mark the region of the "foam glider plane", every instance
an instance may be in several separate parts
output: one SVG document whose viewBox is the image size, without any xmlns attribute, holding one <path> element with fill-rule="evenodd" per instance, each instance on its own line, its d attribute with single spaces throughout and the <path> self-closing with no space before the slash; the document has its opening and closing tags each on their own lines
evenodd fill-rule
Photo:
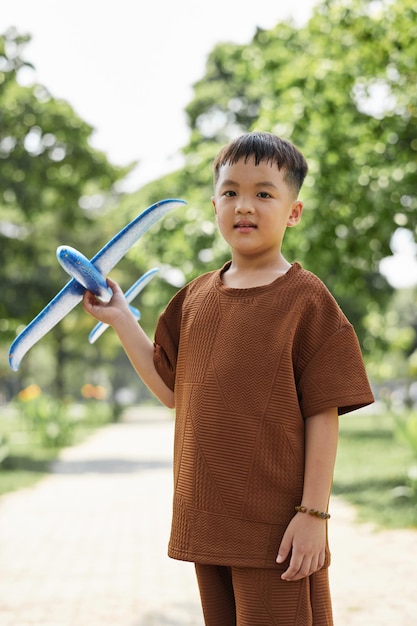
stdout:
<svg viewBox="0 0 417 626">
<path fill-rule="evenodd" d="M 165 199 L 151 205 L 118 233 L 90 260 L 70 246 L 59 246 L 57 250 L 57 259 L 64 269 L 72 278 L 38 315 L 34 318 L 16 338 L 10 347 L 9 356 L 9 363 L 14 372 L 18 370 L 22 359 L 29 349 L 34 345 L 56 325 L 82 300 L 85 290 L 89 290 L 104 302 L 110 301 L 112 293 L 106 282 L 106 276 L 110 271 L 145 232 L 171 210 L 187 203 L 183 200 L 177 199 Z M 142 276 L 125 294 L 126 300 L 130 303 L 155 275 L 159 269 L 154 268 Z M 106 329 L 107 325 L 98 323 L 90 334 L 89 340 L 92 344 Z M 136 318 L 141 318 L 138 310 L 130 307 Z"/>
</svg>

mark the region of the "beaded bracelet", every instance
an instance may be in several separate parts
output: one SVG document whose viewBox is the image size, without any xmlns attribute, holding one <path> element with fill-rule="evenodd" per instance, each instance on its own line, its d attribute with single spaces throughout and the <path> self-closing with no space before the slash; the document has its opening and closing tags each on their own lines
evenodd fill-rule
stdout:
<svg viewBox="0 0 417 626">
<path fill-rule="evenodd" d="M 319 518 L 325 520 L 329 519 L 331 516 L 329 513 L 325 512 L 321 512 L 317 510 L 313 509 L 309 509 L 304 506 L 300 505 L 295 507 L 296 512 L 306 513 Z"/>
</svg>

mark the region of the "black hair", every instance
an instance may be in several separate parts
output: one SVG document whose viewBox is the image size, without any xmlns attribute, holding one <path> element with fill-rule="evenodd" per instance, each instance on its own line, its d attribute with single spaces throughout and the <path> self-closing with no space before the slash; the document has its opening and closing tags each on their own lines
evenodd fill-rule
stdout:
<svg viewBox="0 0 417 626">
<path fill-rule="evenodd" d="M 250 158 L 254 158 L 256 167 L 263 161 L 272 164 L 276 164 L 279 170 L 283 169 L 285 178 L 288 184 L 294 188 L 297 195 L 308 172 L 308 165 L 306 160 L 300 151 L 290 142 L 271 133 L 263 132 L 250 132 L 239 137 L 223 147 L 215 159 L 213 164 L 214 170 L 214 181 L 216 185 L 219 175 L 219 171 L 221 167 L 228 164 L 233 165 L 243 158 L 246 163 Z"/>
</svg>

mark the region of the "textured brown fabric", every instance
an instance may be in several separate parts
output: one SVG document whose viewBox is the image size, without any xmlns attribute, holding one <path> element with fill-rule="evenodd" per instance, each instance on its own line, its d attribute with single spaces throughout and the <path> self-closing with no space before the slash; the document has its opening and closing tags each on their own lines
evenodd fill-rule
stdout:
<svg viewBox="0 0 417 626">
<path fill-rule="evenodd" d="M 333 626 L 333 621 L 327 569 L 323 569 L 306 578 L 293 582 L 283 581 L 277 571 L 271 569 L 245 568 L 196 564 L 196 572 L 206 626 Z"/>
<path fill-rule="evenodd" d="M 167 385 L 175 391 L 176 419 L 174 454 L 174 503 L 169 555 L 174 558 L 209 564 L 267 568 L 285 571 L 289 561 L 277 566 L 275 559 L 284 532 L 302 495 L 304 464 L 304 419 L 332 406 L 338 406 L 341 414 L 373 402 L 358 342 L 352 327 L 327 289 L 319 279 L 296 263 L 282 276 L 269 285 L 246 289 L 230 289 L 223 284 L 220 270 L 203 275 L 178 292 L 160 317 L 155 336 L 155 366 Z"/>
</svg>

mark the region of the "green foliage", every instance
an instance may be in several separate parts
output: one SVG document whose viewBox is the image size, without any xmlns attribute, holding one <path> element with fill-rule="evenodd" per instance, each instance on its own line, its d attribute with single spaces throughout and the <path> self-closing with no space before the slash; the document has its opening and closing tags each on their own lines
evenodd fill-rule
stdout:
<svg viewBox="0 0 417 626">
<path fill-rule="evenodd" d="M 402 489 L 402 496 L 415 502 L 417 509 L 417 413 L 408 413 L 405 415 L 398 416 L 396 421 L 395 434 L 397 440 L 408 448 L 412 453 L 414 458 L 407 471 L 407 480 L 405 485 Z"/>
<path fill-rule="evenodd" d="M 69 413 L 67 404 L 54 398 L 48 394 L 42 393 L 40 388 L 36 385 L 31 385 L 20 392 L 18 398 L 14 401 L 16 409 L 23 419 L 29 431 L 31 430 L 35 432 L 39 438 L 41 445 L 54 448 L 71 444 L 73 436 L 73 423 Z"/>
<path fill-rule="evenodd" d="M 339 445 L 334 477 L 333 494 L 341 496 L 356 507 L 359 521 L 372 523 L 381 528 L 417 528 L 417 492 L 411 488 L 409 471 L 413 464 L 413 453 L 396 439 L 396 416 L 391 413 L 377 413 L 371 416 L 360 411 L 341 418 Z"/>
<path fill-rule="evenodd" d="M 101 401 L 92 399 L 81 404 L 66 403 L 63 409 L 58 402 L 46 394 L 42 394 L 36 384 L 23 389 L 20 398 L 2 409 L 0 416 L 0 495 L 18 489 L 31 486 L 48 473 L 50 464 L 58 455 L 63 445 L 79 443 L 98 428 L 110 422 L 112 418 L 111 406 Z"/>
<path fill-rule="evenodd" d="M 0 434 L 0 466 L 10 454 L 10 446 L 8 437 L 4 434 Z"/>
<path fill-rule="evenodd" d="M 0 212 L 0 261 L 3 273 L 0 327 L 6 342 L 49 301 L 63 284 L 63 274 L 50 250 L 65 242 L 91 254 L 151 203 L 166 197 L 183 197 L 189 206 L 177 209 L 150 230 L 111 274 L 125 289 L 148 268 L 159 265 L 161 271 L 135 303 L 141 311 L 143 325 L 151 335 L 159 312 L 182 283 L 224 264 L 230 253 L 216 230 L 210 198 L 212 194 L 211 161 L 225 141 L 249 129 L 273 131 L 292 140 L 305 154 L 311 167 L 301 194 L 305 207 L 301 224 L 287 233 L 283 252 L 289 260 L 297 260 L 321 277 L 334 294 L 358 332 L 366 357 L 373 360 L 372 374 L 380 381 L 398 373 L 405 378 L 413 376 L 417 351 L 414 290 L 410 291 L 407 320 L 393 297 L 393 291 L 379 271 L 380 260 L 391 254 L 390 240 L 397 227 L 406 228 L 416 237 L 417 107 L 417 14 L 414 0 L 326 0 L 318 4 L 309 23 L 300 28 L 283 21 L 270 30 L 259 29 L 247 45 L 219 42 L 208 57 L 205 74 L 194 86 L 194 95 L 186 110 L 191 133 L 185 153 L 185 166 L 179 171 L 151 183 L 134 194 L 119 198 L 113 184 L 124 174 L 88 145 L 92 127 L 80 120 L 68 104 L 54 99 L 42 86 L 24 87 L 18 82 L 19 70 L 28 64 L 23 55 L 27 39 L 10 32 L 0 38 Z M 119 345 L 110 330 L 93 348 L 84 344 L 93 322 L 80 311 L 72 313 L 30 353 L 22 367 L 20 385 L 27 385 L 35 368 L 47 379 L 56 378 L 58 390 L 79 389 L 89 376 L 105 382 L 114 394 L 123 377 L 110 366 Z M 14 384 L 8 380 L 8 394 Z"/>
<path fill-rule="evenodd" d="M 416 234 L 417 199 L 415 192 L 415 179 L 417 168 L 417 108 L 415 84 L 417 72 L 417 14 L 413 0 L 398 0 L 389 3 L 358 0 L 340 0 L 319 4 L 310 22 L 302 29 L 282 22 L 269 31 L 259 29 L 250 45 L 219 44 L 209 56 L 205 76 L 196 83 L 194 99 L 187 108 L 193 133 L 188 152 L 192 163 L 199 159 L 194 155 L 214 153 L 223 142 L 238 133 L 251 129 L 269 130 L 289 138 L 303 150 L 310 164 L 310 172 L 303 191 L 305 209 L 301 225 L 288 233 L 284 249 L 288 257 L 298 259 L 326 282 L 358 330 L 362 341 L 367 332 L 363 323 L 368 302 L 372 302 L 382 312 L 393 292 L 379 272 L 379 261 L 390 253 L 390 239 L 397 226 L 407 227 Z M 199 161 L 202 166 L 206 161 L 204 155 Z"/>
<path fill-rule="evenodd" d="M 184 169 L 148 185 L 120 203 L 120 213 L 131 219 L 132 202 L 144 206 L 165 196 L 184 197 L 190 205 L 177 211 L 150 232 L 131 253 L 132 262 L 142 269 L 161 264 L 163 280 L 155 279 L 142 296 L 144 326 L 152 332 L 158 313 L 178 287 L 178 283 L 170 284 L 170 268 L 180 268 L 186 282 L 199 274 L 220 267 L 229 257 L 229 251 L 217 233 L 210 199 L 212 194 L 212 160 L 224 142 L 242 132 L 253 129 L 273 131 L 294 141 L 307 156 L 310 168 L 302 193 L 305 207 L 301 224 L 287 233 L 283 251 L 289 260 L 298 260 L 324 280 L 357 330 L 365 355 L 373 362 L 372 373 L 379 381 L 400 373 L 406 378 L 411 375 L 411 353 L 417 349 L 416 326 L 410 315 L 405 319 L 395 293 L 379 271 L 379 261 L 391 254 L 390 243 L 393 234 L 399 226 L 416 234 L 417 108 L 415 82 L 417 71 L 416 31 L 417 15 L 412 0 L 398 0 L 389 3 L 352 0 L 338 0 L 319 4 L 310 22 L 302 29 L 284 21 L 270 30 L 259 29 L 248 46 L 220 42 L 208 57 L 205 74 L 194 86 L 194 97 L 186 108 L 192 137 L 184 151 L 186 159 Z M 410 290 L 408 311 L 415 312 L 415 290 Z"/>
<path fill-rule="evenodd" d="M 55 447 L 70 444 L 72 440 L 72 424 L 70 420 L 67 408 L 62 402 L 58 402 L 51 396 L 43 394 L 37 398 L 20 404 L 19 409 L 31 428 L 32 428 L 39 434 L 42 445 Z"/>
<path fill-rule="evenodd" d="M 412 414 L 410 415 L 402 416 L 397 419 L 396 428 L 396 435 L 400 443 L 407 445 L 411 450 L 416 458 L 417 460 L 417 414 Z"/>
<path fill-rule="evenodd" d="M 417 342 L 416 291 L 412 289 L 403 289 L 394 293 L 384 312 L 373 300 L 368 302 L 363 320 L 363 324 L 367 331 L 363 344 L 366 350 L 372 353 L 373 357 L 368 367 L 371 378 L 376 382 L 399 380 L 408 381 L 410 385 L 415 381 L 417 370 L 413 365 L 415 359 Z M 412 399 L 408 398 L 405 403 L 412 407 Z M 386 399 L 388 406 L 390 405 L 389 395 Z"/>
<path fill-rule="evenodd" d="M 48 302 L 69 279 L 56 262 L 55 250 L 58 245 L 66 243 L 82 249 L 85 254 L 97 252 L 98 242 L 106 243 L 101 236 L 102 216 L 114 206 L 117 196 L 114 185 L 131 169 L 112 166 L 104 154 L 92 148 L 90 142 L 93 128 L 78 117 L 69 104 L 53 98 L 42 85 L 24 86 L 19 83 L 20 72 L 31 65 L 24 60 L 24 49 L 29 39 L 11 30 L 0 36 L 0 264 L 2 268 L 2 298 L 0 304 L 0 328 L 3 338 L 2 354 L 15 336 Z M 65 346 L 65 328 L 81 322 L 80 311 L 75 311 L 72 317 L 67 319 L 44 339 L 54 357 L 56 392 L 63 397 L 65 389 L 65 366 L 69 359 L 80 358 L 80 345 L 74 332 L 70 346 Z M 20 374 L 23 385 L 27 384 L 29 366 L 25 365 Z M 6 374 L 7 358 L 1 359 L 0 374 Z M 39 368 L 39 359 L 35 366 Z"/>
</svg>

